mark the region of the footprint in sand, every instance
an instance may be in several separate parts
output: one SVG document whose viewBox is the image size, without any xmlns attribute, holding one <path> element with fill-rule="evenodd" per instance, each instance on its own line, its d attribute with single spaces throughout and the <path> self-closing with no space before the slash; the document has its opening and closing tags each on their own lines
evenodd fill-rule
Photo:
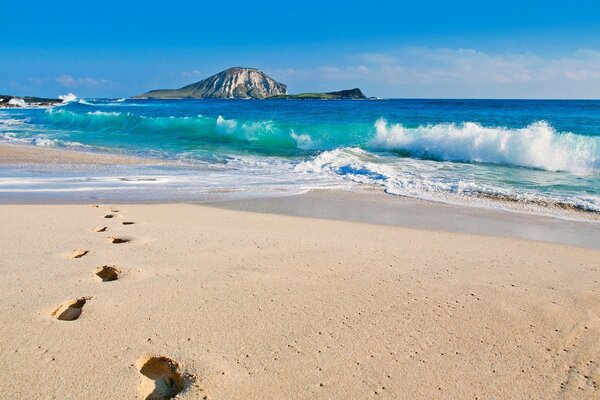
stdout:
<svg viewBox="0 0 600 400">
<path fill-rule="evenodd" d="M 156 400 L 171 399 L 184 390 L 185 386 L 186 380 L 180 370 L 180 366 L 176 361 L 164 356 L 158 356 L 156 357 L 145 357 L 137 361 L 137 367 L 142 377 L 142 382 L 140 386 L 140 391 L 144 399 L 149 400 Z"/>
<path fill-rule="evenodd" d="M 88 250 L 80 249 L 75 249 L 70 253 L 69 258 L 73 258 L 73 259 L 82 257 L 89 253 L 89 251 Z"/>
<path fill-rule="evenodd" d="M 102 282 L 106 282 L 113 281 L 119 279 L 119 276 L 121 271 L 119 270 L 114 266 L 101 266 L 96 269 L 95 274 L 96 278 L 102 281 Z"/>
<path fill-rule="evenodd" d="M 78 319 L 82 312 L 82 309 L 86 302 L 91 297 L 83 297 L 68 301 L 62 304 L 51 313 L 51 316 L 56 319 L 66 321 L 72 321 Z"/>
<path fill-rule="evenodd" d="M 106 226 L 102 227 L 96 227 L 92 228 L 92 231 L 95 232 L 104 232 L 108 229 L 107 228 Z"/>
<path fill-rule="evenodd" d="M 121 223 L 123 224 L 121 225 L 132 225 L 135 223 L 130 221 L 126 221 Z"/>
<path fill-rule="evenodd" d="M 112 236 L 114 237 L 112 237 L 107 238 L 114 244 L 118 244 L 127 243 L 131 241 L 131 239 L 125 238 L 121 238 Z"/>
</svg>

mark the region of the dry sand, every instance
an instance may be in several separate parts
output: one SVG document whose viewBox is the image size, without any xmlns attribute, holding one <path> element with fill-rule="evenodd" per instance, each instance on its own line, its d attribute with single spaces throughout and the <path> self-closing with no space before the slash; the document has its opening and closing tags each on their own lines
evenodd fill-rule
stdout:
<svg viewBox="0 0 600 400">
<path fill-rule="evenodd" d="M 181 399 L 363 399 L 368 398 L 421 399 L 596 399 L 600 397 L 600 291 L 600 251 L 538 242 L 356 223 L 249 213 L 182 204 L 98 206 L 84 205 L 0 205 L 0 371 L 0 394 L 11 399 L 141 399 L 157 388 L 170 396 L 182 389 Z M 89 252 L 77 258 L 70 258 L 75 249 Z M 119 279 L 110 281 L 101 277 L 115 273 Z M 130 240 L 116 244 L 112 238 Z M 102 233 L 92 229 L 107 226 Z"/>
</svg>

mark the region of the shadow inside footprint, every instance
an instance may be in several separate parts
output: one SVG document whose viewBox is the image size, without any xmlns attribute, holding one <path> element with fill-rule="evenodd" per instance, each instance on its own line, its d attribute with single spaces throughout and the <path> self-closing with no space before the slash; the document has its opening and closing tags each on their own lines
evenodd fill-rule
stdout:
<svg viewBox="0 0 600 400">
<path fill-rule="evenodd" d="M 90 252 L 88 250 L 78 249 L 74 249 L 69 256 L 71 258 L 80 258 L 84 256 Z"/>
<path fill-rule="evenodd" d="M 51 316 L 59 320 L 68 321 L 72 321 L 78 319 L 82 312 L 82 309 L 86 302 L 90 298 L 84 297 L 71 300 L 66 302 L 62 304 L 51 313 Z"/>
<path fill-rule="evenodd" d="M 95 272 L 95 276 L 100 280 L 103 282 L 107 282 L 112 281 L 119 279 L 120 272 L 116 267 L 112 266 L 101 266 L 103 267 L 98 267 Z"/>
<path fill-rule="evenodd" d="M 126 221 L 121 223 L 123 224 L 121 225 L 132 225 L 135 223 L 130 221 Z"/>
<path fill-rule="evenodd" d="M 107 228 L 106 226 L 102 227 L 96 227 L 91 229 L 95 232 L 104 232 L 108 229 Z"/>
<path fill-rule="evenodd" d="M 126 243 L 130 242 L 130 239 L 126 238 L 113 237 L 109 237 L 109 240 L 114 244 L 119 244 Z"/>
<path fill-rule="evenodd" d="M 185 388 L 185 381 L 180 370 L 179 364 L 168 357 L 160 356 L 158 357 L 147 357 L 138 361 L 138 368 L 143 377 L 140 389 L 144 399 L 149 400 L 161 400 L 174 398 L 178 394 Z"/>
<path fill-rule="evenodd" d="M 104 218 L 109 219 L 114 217 L 114 215 L 110 214 L 108 214 L 104 216 Z"/>
</svg>

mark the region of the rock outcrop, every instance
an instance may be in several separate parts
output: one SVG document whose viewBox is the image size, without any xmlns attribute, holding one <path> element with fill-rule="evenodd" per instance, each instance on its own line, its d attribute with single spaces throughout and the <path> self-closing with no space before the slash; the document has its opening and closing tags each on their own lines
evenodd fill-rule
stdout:
<svg viewBox="0 0 600 400">
<path fill-rule="evenodd" d="M 298 99 L 321 100 L 342 100 L 346 99 L 357 100 L 366 100 L 367 98 L 358 87 L 353 89 L 343 90 L 334 92 L 318 93 L 304 93 L 292 95 L 279 95 L 271 97 L 277 99 Z"/>
<path fill-rule="evenodd" d="M 63 102 L 59 99 L 44 98 L 27 96 L 23 97 L 19 97 L 8 95 L 0 95 L 0 108 L 6 108 L 23 107 L 34 106 L 39 107 L 50 106 Z"/>
<path fill-rule="evenodd" d="M 250 68 L 233 67 L 212 76 L 196 83 L 177 89 L 154 90 L 135 97 L 138 98 L 236 98 L 245 99 L 252 98 L 261 99 L 280 95 L 284 95 L 288 92 L 286 85 L 276 81 L 258 69 Z"/>
</svg>

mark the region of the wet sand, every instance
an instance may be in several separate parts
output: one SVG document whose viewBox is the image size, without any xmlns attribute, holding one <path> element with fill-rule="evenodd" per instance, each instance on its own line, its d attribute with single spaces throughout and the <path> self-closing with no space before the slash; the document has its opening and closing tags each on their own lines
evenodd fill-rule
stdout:
<svg viewBox="0 0 600 400">
<path fill-rule="evenodd" d="M 587 212 L 575 212 L 570 215 L 571 219 L 560 218 L 499 209 L 463 206 L 385 194 L 380 191 L 366 192 L 354 192 L 334 190 L 312 190 L 304 194 L 277 198 L 247 199 L 204 203 L 213 207 L 244 211 L 377 224 L 429 230 L 523 239 L 600 249 L 600 216 Z"/>
<path fill-rule="evenodd" d="M 65 150 L 57 148 L 39 147 L 23 145 L 0 144 L 0 165 L 44 164 L 72 164 L 76 165 L 87 164 L 111 165 L 114 164 L 145 164 L 151 161 L 148 159 L 122 155 L 84 151 Z M 150 160 L 154 163 L 159 163 L 158 160 Z"/>
</svg>

